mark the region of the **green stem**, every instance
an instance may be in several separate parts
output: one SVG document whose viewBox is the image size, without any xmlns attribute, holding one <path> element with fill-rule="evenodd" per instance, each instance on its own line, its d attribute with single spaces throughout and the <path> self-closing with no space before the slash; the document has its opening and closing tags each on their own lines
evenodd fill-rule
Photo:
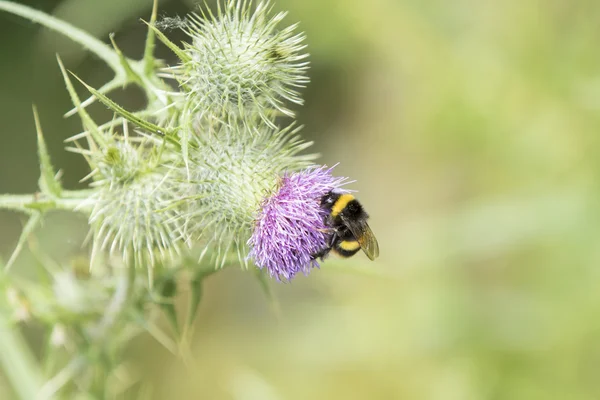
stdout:
<svg viewBox="0 0 600 400">
<path fill-rule="evenodd" d="M 11 323 L 5 311 L 7 307 L 1 307 L 4 309 L 0 313 L 0 365 L 3 369 L 6 376 L 11 383 L 15 393 L 19 396 L 20 399 L 27 400 L 35 399 L 38 391 L 44 382 L 42 374 L 36 360 L 19 331 L 18 327 Z"/>
<path fill-rule="evenodd" d="M 152 29 L 148 29 L 148 31 L 144 53 L 143 62 L 144 60 L 144 71 L 146 76 L 149 76 L 154 73 L 154 69 L 155 67 L 154 62 L 155 34 Z M 156 22 L 158 6 L 158 0 L 154 0 L 151 14 L 150 23 L 153 24 Z"/>
<path fill-rule="evenodd" d="M 76 199 L 83 199 L 87 198 L 95 192 L 95 189 L 87 189 L 73 190 L 69 190 L 63 189 L 61 193 L 62 198 L 67 198 L 75 200 Z"/>
<path fill-rule="evenodd" d="M 58 210 L 76 211 L 86 213 L 90 211 L 82 206 L 85 199 L 84 195 L 90 193 L 81 194 L 73 191 L 69 191 L 70 197 L 52 198 L 39 194 L 14 195 L 8 194 L 0 195 L 0 209 L 12 210 L 24 212 L 30 212 L 35 210 L 39 211 Z"/>
<path fill-rule="evenodd" d="M 114 70 L 117 75 L 123 74 L 123 72 L 118 55 L 106 44 L 82 30 L 70 24 L 45 13 L 34 9 L 27 6 L 3 0 L 0 0 L 0 9 L 14 14 L 30 20 L 62 34 L 68 37 L 72 40 L 80 44 L 96 55 L 105 62 Z"/>
<path fill-rule="evenodd" d="M 38 392 L 36 399 L 51 399 L 56 398 L 56 394 L 78 374 L 81 369 L 85 367 L 85 359 L 81 356 L 76 356 L 58 373 L 52 378 L 45 382 Z"/>
</svg>

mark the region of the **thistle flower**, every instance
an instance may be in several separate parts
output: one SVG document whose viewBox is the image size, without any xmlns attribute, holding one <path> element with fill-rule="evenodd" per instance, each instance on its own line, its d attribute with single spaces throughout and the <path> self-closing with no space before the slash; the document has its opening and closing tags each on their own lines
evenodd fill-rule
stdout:
<svg viewBox="0 0 600 400">
<path fill-rule="evenodd" d="M 332 168 L 321 167 L 317 168 L 313 167 L 300 172 L 283 175 L 280 179 L 277 190 L 264 200 L 251 237 L 248 243 L 251 247 L 249 256 L 259 268 L 266 268 L 273 278 L 291 280 L 298 272 L 309 273 L 311 268 L 320 266 L 313 255 L 326 247 L 330 235 L 324 221 L 328 212 L 321 207 L 321 198 L 331 190 L 336 189 L 343 185 L 346 179 L 332 176 Z"/>
<path fill-rule="evenodd" d="M 303 102 L 297 90 L 307 84 L 308 78 L 304 75 L 309 63 L 303 61 L 308 55 L 300 53 L 305 47 L 303 34 L 293 34 L 297 24 L 278 31 L 277 26 L 285 16 L 283 12 L 269 18 L 272 7 L 269 2 L 260 2 L 252 13 L 252 1 L 242 0 L 228 0 L 222 9 L 220 3 L 217 15 L 212 14 L 211 10 L 202 11 L 202 17 L 191 13 L 187 18 L 187 32 L 192 42 L 184 46 L 186 60 L 180 65 L 171 70 L 178 80 L 187 98 L 185 102 L 189 113 L 196 120 L 206 117 L 210 119 L 252 118 L 258 115 L 273 128 L 274 110 L 289 116 L 295 115 L 285 106 L 285 100 L 299 105 Z"/>
</svg>

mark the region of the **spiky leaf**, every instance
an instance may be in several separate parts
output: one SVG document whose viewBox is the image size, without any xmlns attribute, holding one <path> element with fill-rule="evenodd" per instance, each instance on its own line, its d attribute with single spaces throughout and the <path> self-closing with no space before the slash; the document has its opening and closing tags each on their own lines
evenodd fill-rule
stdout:
<svg viewBox="0 0 600 400">
<path fill-rule="evenodd" d="M 70 95 L 72 101 L 75 106 L 80 117 L 83 125 L 86 130 L 88 130 L 93 139 L 100 144 L 106 144 L 106 140 L 101 134 L 99 129 L 97 125 L 85 110 L 82 106 L 79 97 L 76 92 L 69 77 L 60 57 L 57 54 L 57 59 L 65 84 Z"/>
<path fill-rule="evenodd" d="M 198 308 L 202 298 L 203 290 L 203 282 L 206 275 L 202 272 L 198 272 L 190 282 L 190 294 L 188 310 L 188 315 L 187 322 L 188 326 L 192 326 L 196 317 Z"/>
<path fill-rule="evenodd" d="M 62 189 L 60 183 L 56 177 L 56 174 L 52 166 L 50 158 L 44 138 L 36 107 L 34 105 L 33 110 L 34 118 L 37 135 L 38 147 L 38 154 L 40 166 L 40 171 L 39 186 L 42 192 L 43 193 L 50 196 L 60 196 Z"/>
<path fill-rule="evenodd" d="M 175 297 L 177 293 L 177 283 L 174 276 L 171 275 L 164 279 L 158 286 L 158 294 L 159 296 L 158 303 L 169 322 L 176 335 L 180 335 L 176 308 L 174 302 Z"/>
<path fill-rule="evenodd" d="M 169 48 L 183 63 L 191 61 L 191 58 L 186 52 L 171 41 L 158 29 L 151 23 L 143 20 L 141 21 L 148 25 L 149 29 L 149 35 L 151 31 L 157 36 L 159 40 Z"/>
<path fill-rule="evenodd" d="M 175 137 L 175 133 L 171 131 L 168 131 L 150 122 L 145 120 L 126 110 L 106 96 L 95 89 L 73 74 L 73 76 L 77 79 L 95 96 L 110 109 L 123 118 L 145 131 L 165 138 L 175 144 L 179 144 Z"/>
<path fill-rule="evenodd" d="M 114 32 L 109 37 L 115 51 L 119 58 L 121 64 L 127 76 L 129 81 L 136 82 L 141 84 L 141 78 L 132 68 L 130 60 L 126 57 L 124 55 L 117 45 L 114 39 Z"/>
</svg>

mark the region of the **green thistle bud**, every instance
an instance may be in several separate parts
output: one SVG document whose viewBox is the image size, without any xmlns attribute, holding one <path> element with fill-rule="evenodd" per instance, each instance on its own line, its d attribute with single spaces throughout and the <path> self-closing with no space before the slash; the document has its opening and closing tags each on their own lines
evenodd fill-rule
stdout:
<svg viewBox="0 0 600 400">
<path fill-rule="evenodd" d="M 112 253 L 118 252 L 127 261 L 132 255 L 137 265 L 153 266 L 157 260 L 166 256 L 175 257 L 182 241 L 182 227 L 177 224 L 178 211 L 176 206 L 171 207 L 179 198 L 178 194 L 187 186 L 179 179 L 170 179 L 173 175 L 166 164 L 171 153 L 167 152 L 153 139 L 142 137 L 131 138 L 127 133 L 127 125 L 124 125 L 124 136 L 108 135 L 97 136 L 87 135 L 91 150 L 77 150 L 86 156 L 93 171 L 87 176 L 95 180 L 90 184 L 96 189 L 82 205 L 92 207 L 89 220 L 93 233 L 93 252 L 94 256 L 100 250 L 106 250 Z"/>
<path fill-rule="evenodd" d="M 177 198 L 160 173 L 148 173 L 125 185 L 119 185 L 107 186 L 98 191 L 87 200 L 94 206 L 89 220 L 94 232 L 94 250 L 107 250 L 112 253 L 117 251 L 127 260 L 133 252 L 137 265 L 147 265 L 151 266 L 155 263 L 156 250 L 161 257 L 167 256 L 174 257 L 179 250 L 179 245 L 181 238 L 181 231 L 176 223 L 176 211 L 164 209 Z"/>
<path fill-rule="evenodd" d="M 286 101 L 298 104 L 303 102 L 297 90 L 308 82 L 308 78 L 304 75 L 308 67 L 307 54 L 302 54 L 304 35 L 294 33 L 296 24 L 279 31 L 277 27 L 287 13 L 279 13 L 269 19 L 272 6 L 267 2 L 260 2 L 252 13 L 252 1 L 228 0 L 222 10 L 220 4 L 217 15 L 213 15 L 210 10 L 202 11 L 202 17 L 195 14 L 188 15 L 186 31 L 191 38 L 191 43 L 185 45 L 186 58 L 182 64 L 172 69 L 186 96 L 187 115 L 194 120 L 232 120 L 232 118 L 251 119 L 258 115 L 273 128 L 273 119 L 277 112 L 293 117 L 293 112 L 287 108 Z"/>
</svg>

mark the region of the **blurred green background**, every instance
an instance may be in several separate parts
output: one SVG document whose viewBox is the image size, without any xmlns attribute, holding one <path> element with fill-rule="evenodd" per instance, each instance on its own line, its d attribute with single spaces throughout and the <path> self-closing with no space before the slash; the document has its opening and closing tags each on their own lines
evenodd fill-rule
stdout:
<svg viewBox="0 0 600 400">
<path fill-rule="evenodd" d="M 371 215 L 371 225 L 380 242 L 381 257 L 372 264 L 362 253 L 350 260 L 330 260 L 308 277 L 298 277 L 290 284 L 274 284 L 280 310 L 275 312 L 250 274 L 229 269 L 210 277 L 190 346 L 192 355 L 187 361 L 175 357 L 150 338 L 139 338 L 130 349 L 132 369 L 149 387 L 153 398 L 260 400 L 293 399 L 600 399 L 600 190 L 600 51 L 600 3 L 595 0 L 512 0 L 489 2 L 469 0 L 276 0 L 276 10 L 290 10 L 285 23 L 300 22 L 308 37 L 312 82 L 304 92 L 306 105 L 298 109 L 298 118 L 325 164 L 341 163 L 335 172 L 358 180 L 352 186 Z M 0 108 L 1 112 L 0 193 L 34 192 L 38 175 L 31 103 L 36 103 L 55 165 L 64 170 L 64 185 L 73 189 L 87 172 L 81 157 L 64 152 L 62 140 L 81 130 L 78 120 L 61 118 L 71 106 L 54 55 L 59 52 L 67 67 L 97 88 L 110 77 L 108 69 L 68 40 L 19 18 L 0 13 Z M 41 0 L 23 2 L 65 19 L 105 40 L 112 31 L 126 55 L 141 57 L 145 28 L 138 18 L 149 16 L 151 0 Z M 57 259 L 69 259 L 80 252 L 86 221 L 70 215 L 51 216 L 37 235 L 42 246 Z M 0 254 L 7 259 L 16 243 L 23 219 L 3 211 L 0 215 Z M 192 1 L 160 0 L 161 16 L 183 15 L 194 6 Z M 114 95 L 133 109 L 144 100 L 134 89 Z M 94 107 L 96 115 L 109 116 L 101 106 Z M 161 47 L 159 54 L 172 62 L 169 52 Z"/>
</svg>

